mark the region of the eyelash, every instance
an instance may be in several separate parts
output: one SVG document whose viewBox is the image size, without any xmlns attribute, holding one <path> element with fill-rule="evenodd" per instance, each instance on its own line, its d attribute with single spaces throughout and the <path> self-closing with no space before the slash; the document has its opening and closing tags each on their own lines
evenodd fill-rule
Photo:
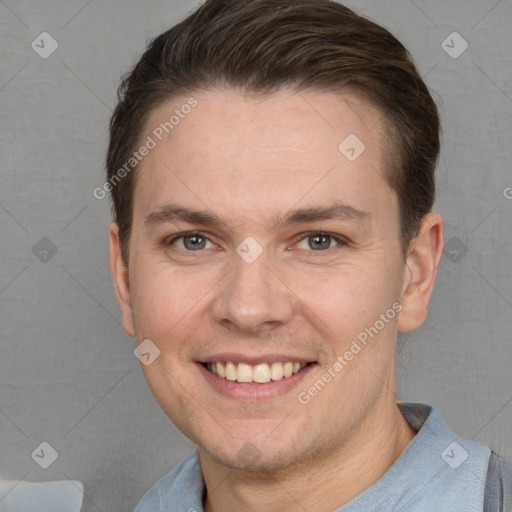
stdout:
<svg viewBox="0 0 512 512">
<path fill-rule="evenodd" d="M 294 246 L 312 236 L 316 235 L 329 237 L 339 245 L 322 250 L 316 251 L 312 249 L 307 252 L 318 253 L 326 252 L 337 247 L 345 247 L 349 245 L 349 241 L 342 237 L 329 233 L 321 231 L 313 231 L 309 232 L 299 234 L 293 244 Z M 188 231 L 173 236 L 165 241 L 165 246 L 172 246 L 177 240 L 191 236 L 197 236 L 205 239 L 213 243 L 203 232 L 197 231 Z M 202 252 L 202 250 L 195 251 L 189 250 L 185 250 L 185 252 L 193 253 L 194 252 Z M 182 249 L 174 249 L 178 251 Z"/>
</svg>

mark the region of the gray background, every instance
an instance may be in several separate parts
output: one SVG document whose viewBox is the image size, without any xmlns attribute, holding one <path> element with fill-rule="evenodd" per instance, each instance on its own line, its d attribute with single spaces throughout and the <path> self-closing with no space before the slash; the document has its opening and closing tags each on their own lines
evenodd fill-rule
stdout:
<svg viewBox="0 0 512 512">
<path fill-rule="evenodd" d="M 84 511 L 131 511 L 144 492 L 193 448 L 160 410 L 145 383 L 134 352 L 134 340 L 123 334 L 108 265 L 109 203 L 94 199 L 92 189 L 102 185 L 108 123 L 120 77 L 136 60 L 149 40 L 188 14 L 197 4 L 181 0 L 153 0 L 149 2 L 82 0 L 52 1 L 0 0 L 0 166 L 0 478 L 31 481 L 78 479 L 85 483 Z M 512 67 L 512 0 L 415 0 L 368 0 L 346 3 L 390 29 L 410 49 L 439 106 L 444 124 L 443 152 L 438 171 L 439 190 L 436 208 L 445 218 L 446 249 L 427 321 L 417 332 L 403 336 L 404 346 L 397 356 L 397 399 L 433 404 L 458 434 L 483 442 L 507 456 L 512 456 L 512 340 L 512 276 L 511 267 L 512 221 L 512 170 Z M 30 454 L 45 440 L 57 450 L 59 457 L 46 471 L 36 464 Z M 48 59 L 42 59 L 30 45 L 45 30 L 60 44 Z M 455 30 L 470 46 L 458 59 L 447 54 L 441 43 Z M 461 48 L 460 42 L 447 40 L 453 52 Z"/>
</svg>

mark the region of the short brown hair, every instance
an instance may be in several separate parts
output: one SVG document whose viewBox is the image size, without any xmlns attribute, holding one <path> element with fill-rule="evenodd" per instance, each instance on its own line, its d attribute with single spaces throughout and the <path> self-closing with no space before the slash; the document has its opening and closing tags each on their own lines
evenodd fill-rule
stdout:
<svg viewBox="0 0 512 512">
<path fill-rule="evenodd" d="M 437 108 L 408 51 L 389 31 L 336 2 L 328 0 L 208 0 L 187 18 L 153 40 L 133 70 L 123 78 L 118 90 L 118 102 L 110 123 L 110 141 L 106 160 L 107 180 L 112 180 L 118 171 L 130 158 L 143 136 L 150 113 L 171 98 L 220 86 L 227 86 L 246 93 L 270 94 L 286 86 L 295 90 L 336 91 L 349 87 L 365 95 L 386 117 L 386 136 L 393 149 L 386 154 L 386 180 L 398 197 L 402 251 L 405 255 L 411 239 L 418 234 L 422 218 L 431 210 L 435 197 L 435 172 L 439 151 L 440 123 Z M 136 173 L 132 172 L 111 186 L 114 217 L 118 224 L 123 255 L 127 262 L 133 211 L 133 201 Z"/>
</svg>

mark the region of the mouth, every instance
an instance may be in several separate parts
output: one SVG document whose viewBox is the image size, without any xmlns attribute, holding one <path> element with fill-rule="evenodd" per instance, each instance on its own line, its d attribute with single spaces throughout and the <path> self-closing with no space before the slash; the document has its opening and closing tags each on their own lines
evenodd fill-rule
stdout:
<svg viewBox="0 0 512 512">
<path fill-rule="evenodd" d="M 202 365 L 211 373 L 222 379 L 232 382 L 266 384 L 270 382 L 284 380 L 288 379 L 301 372 L 307 367 L 315 363 L 294 362 L 290 361 L 280 362 L 264 363 L 253 365 L 245 363 L 236 363 L 229 361 L 215 361 L 213 362 L 203 362 Z"/>
</svg>

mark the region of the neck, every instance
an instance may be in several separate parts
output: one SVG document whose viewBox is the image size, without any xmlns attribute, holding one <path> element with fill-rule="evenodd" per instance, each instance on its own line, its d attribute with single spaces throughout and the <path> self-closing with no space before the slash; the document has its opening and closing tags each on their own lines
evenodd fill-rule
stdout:
<svg viewBox="0 0 512 512">
<path fill-rule="evenodd" d="M 376 408 L 369 414 L 353 435 L 334 448 L 330 446 L 322 453 L 316 453 L 305 460 L 290 467 L 279 471 L 262 473 L 234 470 L 220 466 L 203 452 L 199 451 L 203 473 L 208 491 L 204 505 L 205 512 L 233 512 L 241 510 L 252 512 L 264 510 L 268 512 L 280 512 L 292 509 L 314 510 L 318 512 L 331 512 L 347 503 L 378 480 L 400 456 L 415 435 L 415 431 L 410 427 L 394 401 L 394 396 L 393 401 Z"/>
</svg>

